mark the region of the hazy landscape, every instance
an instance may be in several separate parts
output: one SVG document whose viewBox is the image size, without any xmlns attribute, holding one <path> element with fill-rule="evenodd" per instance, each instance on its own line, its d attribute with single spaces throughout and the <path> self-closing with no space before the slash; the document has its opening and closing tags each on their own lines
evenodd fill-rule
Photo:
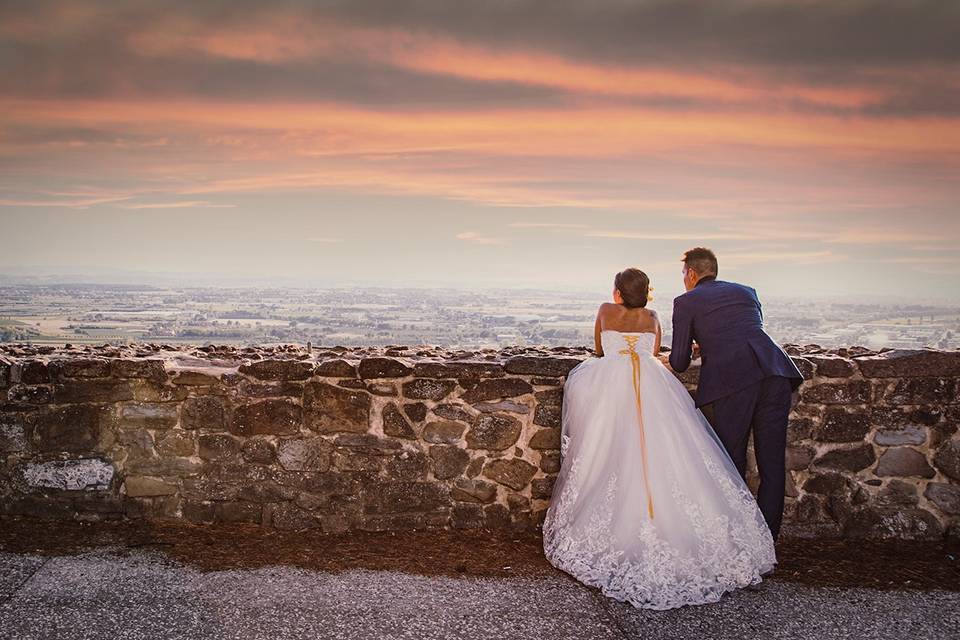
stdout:
<svg viewBox="0 0 960 640">
<path fill-rule="evenodd" d="M 432 345 L 468 348 L 500 347 L 509 345 L 592 346 L 596 308 L 606 297 L 589 293 L 526 289 L 461 290 L 446 288 L 326 287 L 180 287 L 151 285 L 62 283 L 0 286 L 0 342 L 29 342 L 37 344 L 159 342 L 173 344 L 236 344 L 311 343 L 315 345 Z M 914 348 L 926 346 L 951 349 L 960 347 L 960 306 L 947 304 L 897 304 L 763 297 L 766 330 L 781 344 Z M 669 344 L 672 296 L 664 295 L 650 304 L 664 319 L 664 344 Z"/>
</svg>

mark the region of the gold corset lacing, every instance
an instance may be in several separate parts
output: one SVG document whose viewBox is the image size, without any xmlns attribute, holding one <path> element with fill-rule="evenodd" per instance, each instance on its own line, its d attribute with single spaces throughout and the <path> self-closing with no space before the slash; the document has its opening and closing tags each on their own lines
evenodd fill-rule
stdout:
<svg viewBox="0 0 960 640">
<path fill-rule="evenodd" d="M 631 359 L 634 389 L 635 393 L 640 434 L 641 453 L 644 484 L 647 496 L 647 505 L 649 518 L 653 520 L 654 514 L 652 496 L 650 491 L 647 466 L 647 456 L 640 390 L 640 364 L 639 355 L 635 349 L 635 345 L 640 336 L 623 335 L 628 347 L 619 351 L 620 354 L 628 354 Z"/>
</svg>

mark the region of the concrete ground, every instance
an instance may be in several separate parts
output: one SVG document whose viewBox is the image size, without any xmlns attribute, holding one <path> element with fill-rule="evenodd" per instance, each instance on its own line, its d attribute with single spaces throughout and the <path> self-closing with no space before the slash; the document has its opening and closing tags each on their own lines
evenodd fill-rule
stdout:
<svg viewBox="0 0 960 640">
<path fill-rule="evenodd" d="M 610 599 L 561 572 L 516 576 L 426 576 L 390 570 L 355 569 L 333 572 L 286 565 L 201 571 L 155 549 L 113 545 L 85 549 L 73 555 L 44 555 L 0 550 L 0 639 L 95 639 L 412 638 L 500 639 L 683 638 L 748 639 L 803 638 L 826 640 L 837 638 L 943 639 L 960 637 L 960 592 L 953 590 L 876 590 L 860 587 L 826 587 L 768 578 L 757 591 L 741 590 L 727 595 L 718 603 L 659 612 L 639 609 Z"/>
</svg>

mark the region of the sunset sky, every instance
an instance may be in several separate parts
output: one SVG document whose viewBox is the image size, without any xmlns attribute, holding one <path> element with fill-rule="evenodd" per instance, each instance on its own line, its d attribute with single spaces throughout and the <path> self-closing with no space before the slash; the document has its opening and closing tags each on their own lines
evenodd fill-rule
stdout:
<svg viewBox="0 0 960 640">
<path fill-rule="evenodd" d="M 539 286 L 608 291 L 615 271 L 631 265 L 646 270 L 660 293 L 681 291 L 679 255 L 687 248 L 704 244 L 719 253 L 721 277 L 748 283 L 771 295 L 867 295 L 957 297 L 960 235 L 960 3 L 867 1 L 524 1 L 146 2 L 5 2 L 0 7 L 0 218 L 3 240 L 0 273 L 131 270 L 217 274 L 318 284 L 365 282 L 389 285 Z"/>
</svg>

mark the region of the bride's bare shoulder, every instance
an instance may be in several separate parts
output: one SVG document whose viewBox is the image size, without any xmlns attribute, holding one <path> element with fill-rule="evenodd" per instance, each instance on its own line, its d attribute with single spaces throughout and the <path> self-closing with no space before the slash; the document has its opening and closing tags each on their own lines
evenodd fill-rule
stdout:
<svg viewBox="0 0 960 640">
<path fill-rule="evenodd" d="M 604 302 L 599 305 L 597 313 L 598 316 L 607 316 L 611 314 L 619 305 L 609 302 Z"/>
</svg>

